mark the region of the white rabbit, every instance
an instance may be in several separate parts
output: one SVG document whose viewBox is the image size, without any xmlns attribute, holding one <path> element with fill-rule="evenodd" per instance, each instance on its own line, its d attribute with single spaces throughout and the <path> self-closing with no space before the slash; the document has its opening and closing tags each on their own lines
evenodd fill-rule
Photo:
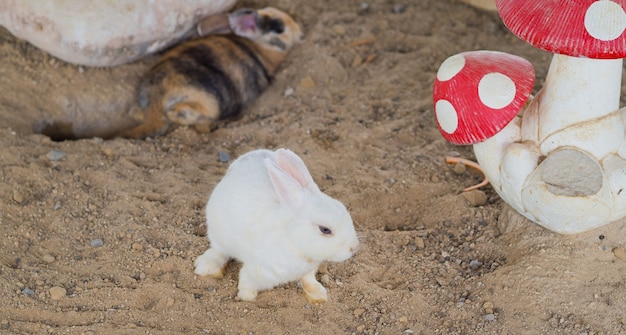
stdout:
<svg viewBox="0 0 626 335">
<path fill-rule="evenodd" d="M 327 301 L 327 291 L 315 278 L 318 267 L 322 261 L 342 262 L 350 258 L 357 249 L 359 242 L 349 213 L 342 203 L 321 192 L 313 180 L 303 161 L 291 151 L 279 148 L 276 152 L 268 150 L 257 150 L 245 154 L 232 163 L 223 179 L 218 183 L 210 197 L 206 207 L 207 228 L 210 248 L 195 260 L 195 274 L 221 278 L 227 261 L 234 258 L 244 263 L 239 273 L 238 296 L 241 300 L 250 301 L 255 299 L 259 291 L 269 289 L 284 283 L 300 280 L 308 301 L 317 303 Z"/>
</svg>

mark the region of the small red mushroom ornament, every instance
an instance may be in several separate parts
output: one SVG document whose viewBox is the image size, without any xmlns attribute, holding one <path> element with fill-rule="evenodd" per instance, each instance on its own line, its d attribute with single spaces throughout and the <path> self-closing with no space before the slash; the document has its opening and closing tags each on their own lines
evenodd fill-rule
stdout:
<svg viewBox="0 0 626 335">
<path fill-rule="evenodd" d="M 523 58 L 502 52 L 490 51 L 472 51 L 451 56 L 442 63 L 436 75 L 433 91 L 433 98 L 435 114 L 439 129 L 444 138 L 450 142 L 463 145 L 479 143 L 495 135 L 507 125 L 517 114 L 522 108 L 529 97 L 534 83 L 535 74 L 532 64 Z"/>
</svg>

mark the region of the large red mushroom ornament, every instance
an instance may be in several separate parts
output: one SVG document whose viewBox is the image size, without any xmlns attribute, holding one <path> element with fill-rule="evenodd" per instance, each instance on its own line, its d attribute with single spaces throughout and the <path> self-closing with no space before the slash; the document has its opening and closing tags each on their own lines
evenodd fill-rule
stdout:
<svg viewBox="0 0 626 335">
<path fill-rule="evenodd" d="M 626 216 L 626 142 L 624 136 L 626 110 L 619 110 L 621 88 L 622 58 L 626 56 L 626 0 L 573 0 L 568 2 L 549 0 L 496 0 L 498 11 L 505 25 L 517 36 L 536 47 L 555 53 L 543 87 L 522 109 L 518 119 L 514 119 L 500 131 L 474 145 L 475 156 L 494 188 L 503 199 L 523 215 L 542 226 L 561 233 L 577 233 L 596 228 Z M 465 102 L 463 108 L 455 105 L 455 109 L 476 108 L 472 102 Z M 441 121 L 435 104 L 435 110 L 441 127 Z M 438 94 L 436 78 L 434 96 Z M 474 99 L 471 91 L 467 100 Z M 453 143 L 468 144 L 452 139 Z M 498 115 L 493 122 L 501 122 Z"/>
</svg>

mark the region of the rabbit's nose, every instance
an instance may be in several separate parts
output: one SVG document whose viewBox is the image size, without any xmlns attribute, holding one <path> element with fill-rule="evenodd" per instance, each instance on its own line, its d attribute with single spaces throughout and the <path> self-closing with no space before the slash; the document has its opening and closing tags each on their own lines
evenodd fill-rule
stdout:
<svg viewBox="0 0 626 335">
<path fill-rule="evenodd" d="M 352 245 L 351 247 L 350 245 L 350 251 L 352 254 L 356 253 L 356 252 L 359 248 L 359 242 L 357 239 Z"/>
</svg>

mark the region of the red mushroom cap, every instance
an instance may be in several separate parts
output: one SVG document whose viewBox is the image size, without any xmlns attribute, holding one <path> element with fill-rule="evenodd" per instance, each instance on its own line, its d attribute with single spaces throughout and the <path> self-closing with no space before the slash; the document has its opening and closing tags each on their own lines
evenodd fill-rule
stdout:
<svg viewBox="0 0 626 335">
<path fill-rule="evenodd" d="M 473 51 L 459 54 L 448 58 L 441 64 L 435 79 L 433 91 L 433 98 L 435 114 L 440 132 L 447 141 L 457 144 L 474 144 L 485 140 L 496 134 L 508 124 L 520 110 L 530 95 L 533 86 L 535 74 L 531 63 L 520 57 L 496 51 Z"/>
<path fill-rule="evenodd" d="M 626 36 L 624 35 L 626 27 L 626 0 L 601 1 L 589 0 L 574 0 L 566 1 L 544 0 L 497 0 L 496 4 L 501 18 L 508 29 L 520 38 L 538 48 L 555 53 L 578 57 L 583 57 L 599 59 L 613 59 L 626 57 Z"/>
</svg>

